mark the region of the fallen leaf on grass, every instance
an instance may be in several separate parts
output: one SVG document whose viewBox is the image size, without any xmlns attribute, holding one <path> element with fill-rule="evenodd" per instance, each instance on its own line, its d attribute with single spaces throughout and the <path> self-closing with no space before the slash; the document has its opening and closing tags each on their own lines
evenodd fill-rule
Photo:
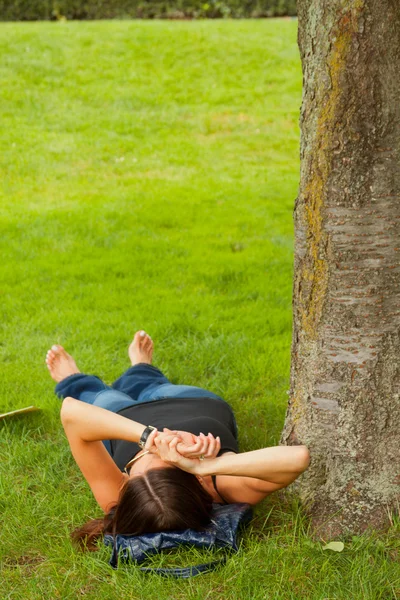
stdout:
<svg viewBox="0 0 400 600">
<path fill-rule="evenodd" d="M 329 543 L 322 548 L 324 550 L 331 550 L 337 552 L 342 552 L 344 548 L 344 543 L 342 542 L 336 542 L 334 541 Z"/>
</svg>

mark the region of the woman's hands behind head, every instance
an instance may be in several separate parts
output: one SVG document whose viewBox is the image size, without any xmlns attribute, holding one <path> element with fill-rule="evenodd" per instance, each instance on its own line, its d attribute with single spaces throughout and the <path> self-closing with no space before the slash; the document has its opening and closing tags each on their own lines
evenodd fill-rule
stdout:
<svg viewBox="0 0 400 600">
<path fill-rule="evenodd" d="M 159 434 L 159 438 L 164 434 L 167 437 L 173 435 L 181 439 L 177 447 L 178 452 L 183 456 L 187 458 L 215 458 L 220 451 L 221 445 L 219 437 L 215 438 L 210 432 L 207 436 L 201 433 L 197 436 L 188 432 L 164 428 L 163 434 Z"/>
<path fill-rule="evenodd" d="M 207 436 L 202 433 L 198 436 L 191 436 L 195 439 L 190 444 L 183 438 L 181 443 L 178 444 L 177 449 L 180 454 L 188 458 L 215 458 L 218 454 L 221 448 L 220 437 L 215 438 L 210 432 Z M 186 432 L 178 432 L 178 434 Z"/>
<path fill-rule="evenodd" d="M 199 436 L 183 431 L 175 431 L 164 428 L 163 432 L 152 432 L 146 443 L 145 448 L 151 452 L 157 454 L 163 460 L 184 470 L 195 474 L 199 466 L 200 460 L 205 459 L 211 459 L 217 456 L 221 446 L 219 437 L 215 438 L 210 432 L 206 437 L 202 432 Z"/>
<path fill-rule="evenodd" d="M 154 441 L 157 451 L 158 456 L 164 461 L 192 474 L 196 474 L 200 463 L 199 458 L 188 458 L 179 453 L 177 449 L 178 445 L 182 444 L 181 439 L 175 435 L 170 436 L 157 436 Z"/>
</svg>

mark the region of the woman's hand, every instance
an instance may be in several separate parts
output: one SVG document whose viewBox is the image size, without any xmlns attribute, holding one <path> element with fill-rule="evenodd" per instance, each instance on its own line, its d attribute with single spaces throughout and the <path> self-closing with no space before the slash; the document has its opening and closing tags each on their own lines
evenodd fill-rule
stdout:
<svg viewBox="0 0 400 600">
<path fill-rule="evenodd" d="M 164 428 L 163 432 L 152 431 L 147 440 L 144 449 L 156 454 L 166 462 L 170 463 L 190 472 L 194 472 L 199 465 L 199 462 L 205 459 L 212 459 L 216 457 L 220 451 L 221 445 L 219 437 L 215 438 L 210 432 L 207 436 L 201 433 L 198 437 L 188 432 L 172 430 Z"/>
<path fill-rule="evenodd" d="M 219 453 L 221 446 L 220 437 L 215 438 L 210 432 L 206 437 L 202 432 L 199 436 L 183 431 L 174 431 L 164 428 L 163 433 L 169 435 L 173 435 L 180 438 L 180 441 L 177 446 L 177 451 L 183 456 L 187 458 L 215 458 Z"/>
<path fill-rule="evenodd" d="M 195 436 L 197 440 L 190 446 L 178 442 L 177 449 L 182 456 L 189 458 L 195 458 L 206 459 L 215 458 L 220 451 L 221 445 L 219 437 L 215 438 L 210 432 L 206 437 L 202 432 L 199 436 Z"/>
<path fill-rule="evenodd" d="M 157 449 L 157 453 L 160 458 L 166 462 L 175 466 L 185 471 L 196 475 L 201 462 L 198 458 L 189 458 L 182 455 L 177 448 L 182 443 L 181 438 L 176 435 L 172 436 L 168 434 L 163 436 L 159 435 L 154 438 L 154 444 Z"/>
</svg>

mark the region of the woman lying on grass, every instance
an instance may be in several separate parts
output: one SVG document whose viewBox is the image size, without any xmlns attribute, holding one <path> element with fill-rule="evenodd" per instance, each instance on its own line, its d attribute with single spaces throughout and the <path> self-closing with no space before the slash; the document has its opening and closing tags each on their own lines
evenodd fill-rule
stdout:
<svg viewBox="0 0 400 600">
<path fill-rule="evenodd" d="M 232 409 L 224 400 L 213 393 L 197 387 L 171 384 L 161 371 L 151 365 L 153 346 L 150 336 L 142 331 L 136 333 L 128 351 L 132 366 L 109 388 L 97 377 L 80 373 L 73 358 L 60 346 L 53 346 L 47 354 L 46 361 L 52 378 L 57 382 L 56 394 L 64 398 L 61 410 L 61 418 L 73 456 L 106 517 L 91 521 L 75 531 L 72 536 L 88 549 L 95 549 L 95 541 L 102 533 L 137 535 L 169 530 L 201 529 L 209 523 L 213 501 L 221 504 L 243 502 L 255 505 L 270 493 L 290 485 L 309 465 L 309 453 L 305 446 L 263 448 L 255 451 L 239 453 L 235 418 Z"/>
</svg>

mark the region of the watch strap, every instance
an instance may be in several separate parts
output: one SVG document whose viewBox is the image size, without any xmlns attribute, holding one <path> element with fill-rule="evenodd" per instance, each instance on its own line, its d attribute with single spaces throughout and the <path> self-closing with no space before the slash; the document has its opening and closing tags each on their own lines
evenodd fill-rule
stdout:
<svg viewBox="0 0 400 600">
<path fill-rule="evenodd" d="M 141 436 L 139 440 L 138 445 L 143 449 L 149 436 L 154 429 L 156 429 L 155 427 L 151 426 L 146 426 L 146 427 Z"/>
</svg>

